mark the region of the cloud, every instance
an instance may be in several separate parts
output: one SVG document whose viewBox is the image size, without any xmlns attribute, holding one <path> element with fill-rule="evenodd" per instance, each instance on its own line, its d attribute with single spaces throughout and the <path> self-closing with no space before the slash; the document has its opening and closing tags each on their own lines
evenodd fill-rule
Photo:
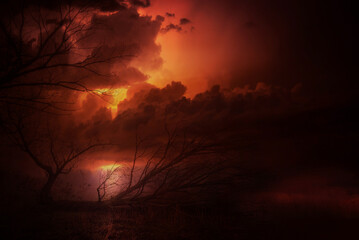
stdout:
<svg viewBox="0 0 359 240">
<path fill-rule="evenodd" d="M 130 0 L 130 3 L 135 6 L 140 7 L 145 7 L 143 8 L 148 7 L 151 5 L 150 0 Z"/>
<path fill-rule="evenodd" d="M 69 53 L 62 54 L 51 60 L 51 63 L 60 62 L 64 64 L 69 64 L 82 61 L 88 57 L 99 63 L 88 65 L 89 71 L 84 69 L 74 68 L 53 69 L 51 78 L 57 81 L 67 80 L 80 83 L 90 89 L 118 87 L 127 86 L 147 80 L 146 72 L 160 69 L 163 63 L 161 55 L 161 46 L 156 42 L 157 36 L 160 32 L 164 17 L 158 15 L 155 19 L 150 16 L 140 16 L 137 9 L 133 7 L 127 6 L 125 1 L 113 1 L 107 0 L 100 3 L 96 1 L 89 1 L 85 12 L 80 11 L 78 18 L 79 22 L 75 21 L 73 29 L 80 27 L 87 30 L 80 31 L 71 37 L 71 41 L 75 43 Z M 35 11 L 34 7 L 27 7 L 24 14 L 26 19 L 24 27 L 27 30 L 24 39 L 28 44 L 23 48 L 24 52 L 34 55 L 37 49 L 39 41 L 38 27 L 35 20 L 31 17 Z M 60 20 L 61 16 L 58 5 L 53 4 L 49 6 L 42 5 L 41 16 L 45 18 L 43 22 L 47 25 L 47 31 L 51 31 Z M 60 42 L 63 38 L 64 29 L 60 29 L 53 37 L 53 41 Z M 75 12 L 85 5 L 85 1 L 78 1 L 73 2 L 73 11 Z M 32 74 L 28 79 L 45 78 L 49 76 L 38 76 L 42 74 L 46 75 L 45 71 L 40 73 Z M 133 4 L 147 6 L 151 3 L 148 1 L 133 1 Z M 117 11 L 119 6 L 121 6 L 121 11 Z M 82 26 L 78 26 L 75 24 L 85 24 Z M 1 59 L 8 59 L 5 55 Z M 1 55 L 6 54 L 2 51 Z M 50 48 L 45 49 L 47 52 Z M 66 0 L 63 4 L 67 4 Z"/>
<path fill-rule="evenodd" d="M 159 15 L 156 16 L 156 21 L 158 21 L 163 22 L 165 19 L 163 16 Z"/>
<path fill-rule="evenodd" d="M 118 73 L 118 78 L 125 83 L 123 84 L 126 85 L 132 85 L 133 83 L 146 81 L 149 78 L 140 71 L 136 68 L 132 67 L 128 67 Z"/>
<path fill-rule="evenodd" d="M 181 18 L 179 24 L 175 24 L 171 23 L 167 25 L 163 28 L 162 27 L 161 32 L 166 33 L 172 30 L 177 30 L 175 31 L 180 32 L 184 29 L 183 28 L 182 26 L 191 23 L 191 21 L 189 19 L 185 18 Z M 172 16 L 170 13 L 166 13 L 167 17 L 168 15 L 169 14 L 171 18 L 172 17 L 174 17 L 174 15 Z M 195 30 L 194 29 L 194 27 L 191 27 L 191 31 Z"/>
<path fill-rule="evenodd" d="M 161 29 L 161 32 L 166 33 L 172 30 L 176 30 L 178 32 L 182 31 L 182 27 L 178 26 L 180 25 L 171 24 L 173 23 L 169 24 L 164 28 Z"/>
<path fill-rule="evenodd" d="M 83 8 L 88 8 L 89 7 L 98 9 L 105 12 L 110 11 L 110 12 L 115 11 L 127 9 L 128 7 L 125 0 L 103 0 L 99 1 L 95 0 L 75 0 L 51 1 L 38 0 L 28 1 L 20 1 L 16 0 L 14 1 L 5 0 L 4 2 L 8 5 L 10 5 L 14 7 L 20 7 L 24 6 L 25 7 L 32 6 L 41 7 L 47 9 L 51 9 L 53 10 L 57 8 L 61 5 L 66 5 L 71 4 L 71 6 Z"/>
<path fill-rule="evenodd" d="M 245 91 L 222 89 L 218 85 L 213 87 L 210 90 L 197 94 L 193 99 L 185 97 L 186 88 L 181 82 L 173 82 L 163 88 L 159 88 L 152 86 L 147 86 L 137 89 L 137 92 L 131 94 L 131 98 L 125 100 L 118 105 L 119 112 L 117 117 L 113 121 L 113 126 L 123 130 L 133 132 L 136 125 L 140 125 L 149 133 L 154 134 L 162 131 L 165 117 L 168 125 L 172 126 L 180 124 L 181 127 L 191 129 L 191 134 L 197 133 L 214 134 L 216 133 L 225 134 L 226 131 L 235 133 L 240 127 L 238 123 L 249 117 L 255 119 L 260 116 L 263 117 L 276 111 L 282 111 L 290 99 L 288 95 L 288 91 L 272 90 L 278 88 L 270 87 L 264 84 L 259 84 L 253 89 L 248 89 Z"/>
<path fill-rule="evenodd" d="M 175 13 L 172 13 L 166 12 L 166 16 L 169 17 L 175 17 Z"/>
<path fill-rule="evenodd" d="M 185 18 L 181 18 L 180 21 L 180 25 L 185 25 L 191 23 L 191 21 L 189 19 Z"/>
<path fill-rule="evenodd" d="M 125 10 L 127 8 L 121 1 L 109 0 L 104 0 L 106 1 L 101 1 L 101 3 L 100 3 L 97 1 L 91 1 L 89 2 L 93 2 L 93 6 L 100 8 L 98 9 L 105 12 L 109 12 L 121 10 Z"/>
<path fill-rule="evenodd" d="M 150 0 L 103 0 L 99 1 L 95 0 L 65 0 L 60 2 L 61 5 L 70 4 L 74 5 L 78 7 L 92 7 L 100 10 L 105 12 L 109 12 L 121 10 L 125 10 L 133 6 L 134 7 L 141 7 L 145 8 L 151 6 L 151 4 Z M 48 1 L 44 1 L 40 0 L 41 1 L 32 1 L 32 2 L 35 6 L 38 2 L 39 3 L 44 7 L 53 8 L 60 3 L 53 3 Z"/>
<path fill-rule="evenodd" d="M 142 89 L 135 93 L 134 93 L 132 98 L 123 102 L 119 104 L 118 108 L 123 111 L 127 109 L 133 108 L 137 108 L 139 106 L 144 104 L 162 106 L 172 101 L 178 100 L 183 96 L 186 91 L 186 87 L 182 83 L 178 82 L 173 82 L 162 89 L 155 87 L 151 87 L 146 89 Z"/>
<path fill-rule="evenodd" d="M 160 31 L 161 25 L 164 20 L 163 16 L 157 16 L 154 20 L 150 17 L 141 17 L 135 8 L 130 8 L 108 15 L 98 14 L 94 13 L 89 24 L 89 30 L 86 34 L 85 39 L 79 43 L 82 50 L 81 56 L 96 56 L 97 59 L 107 59 L 112 58 L 111 62 L 104 61 L 104 63 L 96 64 L 90 68 L 101 75 L 90 74 L 85 71 L 79 76 L 80 71 L 76 70 L 69 70 L 69 78 L 84 79 L 86 85 L 93 89 L 95 88 L 118 87 L 135 83 L 147 80 L 146 71 L 158 69 L 162 66 L 163 61 L 160 54 L 161 48 L 156 42 L 156 37 Z M 78 58 L 78 55 L 73 56 Z"/>
</svg>

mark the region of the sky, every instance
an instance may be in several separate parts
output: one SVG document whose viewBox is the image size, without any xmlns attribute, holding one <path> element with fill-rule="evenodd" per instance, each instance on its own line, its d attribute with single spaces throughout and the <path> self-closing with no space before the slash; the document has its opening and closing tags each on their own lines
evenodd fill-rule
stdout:
<svg viewBox="0 0 359 240">
<path fill-rule="evenodd" d="M 139 126 L 142 135 L 154 136 L 152 142 L 160 141 L 159 133 L 163 132 L 164 122 L 190 129 L 192 134 L 200 133 L 208 136 L 222 138 L 232 143 L 255 146 L 253 152 L 244 154 L 244 167 L 261 175 L 254 181 L 259 195 L 285 201 L 297 196 L 301 199 L 319 200 L 313 195 L 319 187 L 323 191 L 322 196 L 327 199 L 334 193 L 341 202 L 354 201 L 359 207 L 358 192 L 353 187 L 359 180 L 352 174 L 358 165 L 353 154 L 352 140 L 357 132 L 352 114 L 355 105 L 357 84 L 354 68 L 354 9 L 350 4 L 336 1 L 305 1 L 263 0 L 223 1 L 213 0 L 91 1 L 72 1 L 76 9 L 87 3 L 91 10 L 80 15 L 82 23 L 89 27 L 88 34 L 83 40 L 76 42 L 78 52 L 67 55 L 65 60 L 71 63 L 91 54 L 104 58 L 118 55 L 123 56 L 108 64 L 98 64 L 94 70 L 99 74 L 92 74 L 76 69 L 67 69 L 60 73 L 55 74 L 55 78 L 78 81 L 93 91 L 89 92 L 48 91 L 56 99 L 71 103 L 72 113 L 58 117 L 50 117 L 52 123 L 60 123 L 59 135 L 78 143 L 91 139 L 120 143 L 118 148 L 89 154 L 79 165 L 79 171 L 88 172 L 95 171 L 119 159 L 126 163 L 131 159 L 134 142 L 134 133 Z M 38 6 L 49 19 L 57 18 L 53 4 L 42 1 L 26 1 L 27 12 L 35 14 Z M 34 44 L 39 41 L 36 31 L 30 31 L 37 26 L 29 20 L 25 41 Z M 307 181 L 314 183 L 312 188 L 304 190 Z M 35 116 L 35 122 L 46 121 L 39 116 Z M 75 35 L 76 40 L 83 35 Z M 29 77 L 40 77 L 35 74 Z"/>
<path fill-rule="evenodd" d="M 126 29 L 126 37 L 122 36 L 123 28 L 120 23 L 109 31 L 95 33 L 105 39 L 96 39 L 96 41 L 105 41 L 107 45 L 114 47 L 117 44 L 137 44 L 131 53 L 137 56 L 127 64 L 126 70 L 116 65 L 110 70 L 118 75 L 109 85 L 127 88 L 129 97 L 139 89 L 149 87 L 149 84 L 162 88 L 174 81 L 178 81 L 187 87 L 185 96 L 193 98 L 197 94 L 205 91 L 218 84 L 223 88 L 231 90 L 246 91 L 240 89 L 255 89 L 257 85 L 296 91 L 302 90 L 307 99 L 314 98 L 316 102 L 327 101 L 354 97 L 348 86 L 357 84 L 351 78 L 353 53 L 351 49 L 353 42 L 352 15 L 346 14 L 350 7 L 333 1 L 323 4 L 318 1 L 290 2 L 274 1 L 269 4 L 265 1 L 201 1 L 152 1 L 148 7 L 138 7 L 135 11 L 140 15 L 137 20 L 131 20 L 131 28 Z M 115 21 L 127 22 L 125 14 L 120 13 L 99 17 L 108 24 L 115 26 Z M 145 21 L 150 25 L 144 26 Z"/>
</svg>

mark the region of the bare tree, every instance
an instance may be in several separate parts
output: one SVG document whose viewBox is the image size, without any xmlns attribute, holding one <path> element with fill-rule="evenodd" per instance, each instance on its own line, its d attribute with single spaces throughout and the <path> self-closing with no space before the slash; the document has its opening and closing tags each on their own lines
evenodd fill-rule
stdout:
<svg viewBox="0 0 359 240">
<path fill-rule="evenodd" d="M 107 65 L 119 59 L 123 59 L 131 56 L 125 54 L 124 49 L 114 49 L 103 54 L 102 50 L 106 47 L 100 44 L 88 44 L 88 40 L 94 32 L 95 24 L 91 21 L 93 9 L 87 6 L 72 6 L 69 1 L 52 3 L 52 8 L 46 8 L 42 6 L 26 5 L 26 1 L 15 1 L 15 5 L 8 4 L 1 9 L 0 24 L 0 122 L 1 130 L 7 134 L 47 176 L 47 180 L 41 191 L 41 200 L 45 202 L 51 200 L 51 190 L 59 175 L 69 173 L 82 155 L 93 149 L 102 145 L 90 141 L 86 143 L 66 142 L 70 136 L 59 138 L 56 130 L 57 126 L 52 125 L 46 129 L 33 128 L 44 123 L 37 122 L 43 112 L 59 113 L 70 110 L 68 99 L 57 96 L 65 92 L 88 92 L 96 94 L 88 85 L 88 81 L 92 76 L 101 77 L 109 77 L 101 71 L 100 66 Z"/>
<path fill-rule="evenodd" d="M 121 168 L 121 167 L 116 165 L 116 163 L 114 163 L 110 169 L 101 170 L 99 173 L 99 184 L 96 190 L 97 190 L 98 202 L 102 202 L 109 194 L 109 192 L 117 191 L 116 190 L 117 185 L 118 187 L 118 183 L 120 176 L 119 176 Z"/>
<path fill-rule="evenodd" d="M 27 121 L 24 125 L 25 119 L 29 116 L 25 115 L 25 117 L 17 117 L 12 119 L 12 128 L 8 127 L 7 129 L 13 129 L 13 132 L 9 135 L 15 143 L 29 158 L 34 164 L 46 174 L 46 181 L 40 192 L 40 201 L 43 203 L 48 203 L 52 201 L 52 189 L 57 179 L 61 175 L 70 173 L 74 167 L 76 167 L 79 162 L 81 157 L 93 149 L 103 146 L 108 146 L 109 144 L 98 143 L 98 142 L 92 139 L 85 142 L 75 137 L 71 140 L 69 140 L 67 135 L 61 135 L 63 129 L 58 129 L 58 124 L 51 124 L 50 119 L 46 119 L 47 124 L 38 124 L 42 121 L 37 116 L 35 120 L 38 127 L 31 125 Z"/>
<path fill-rule="evenodd" d="M 221 142 L 211 140 L 205 137 L 188 137 L 185 132 L 177 129 L 170 131 L 165 126 L 167 141 L 159 140 L 163 143 L 156 143 L 156 148 L 145 146 L 145 141 L 136 135 L 136 144 L 132 161 L 127 169 L 127 173 L 121 172 L 122 177 L 117 184 L 120 190 L 112 199 L 115 204 L 126 202 L 132 202 L 157 199 L 162 196 L 172 193 L 198 191 L 210 188 L 214 188 L 219 185 L 224 185 L 230 171 L 230 163 L 225 145 L 219 143 Z M 107 176 L 101 184 L 101 186 L 105 186 L 106 182 L 113 174 L 119 174 L 114 171 L 110 171 Z M 111 184 L 115 184 L 112 180 Z"/>
<path fill-rule="evenodd" d="M 43 94 L 50 89 L 63 89 L 82 92 L 91 90 L 83 80 L 85 72 L 99 76 L 107 76 L 99 70 L 99 66 L 132 56 L 125 53 L 124 48 L 106 51 L 106 56 L 102 53 L 105 47 L 100 44 L 90 44 L 88 40 L 94 32 L 95 25 L 91 20 L 92 15 L 91 8 L 85 6 L 81 7 L 60 3 L 50 9 L 19 4 L 14 8 L 9 8 L 0 18 L 0 103 L 6 105 L 31 106 L 35 104 L 43 108 L 54 107 L 56 103 Z M 72 76 L 76 69 L 76 77 Z M 70 71 L 72 74 L 64 74 Z"/>
</svg>

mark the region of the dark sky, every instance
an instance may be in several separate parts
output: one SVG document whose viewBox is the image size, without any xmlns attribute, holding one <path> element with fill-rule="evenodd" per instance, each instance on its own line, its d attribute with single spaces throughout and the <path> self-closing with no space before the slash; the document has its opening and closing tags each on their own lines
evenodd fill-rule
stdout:
<svg viewBox="0 0 359 240">
<path fill-rule="evenodd" d="M 164 116 L 173 124 L 179 121 L 194 134 L 220 135 L 228 141 L 249 143 L 254 146 L 244 161 L 246 167 L 259 172 L 258 185 L 263 187 L 257 191 L 292 192 L 305 196 L 322 188 L 324 198 L 332 191 L 345 192 L 337 198 L 346 201 L 358 179 L 353 176 L 358 166 L 354 144 L 358 133 L 354 114 L 356 110 L 357 73 L 354 68 L 354 47 L 355 37 L 354 8 L 351 3 L 340 1 L 286 1 L 282 0 L 230 1 L 201 0 L 187 1 L 73 1 L 76 9 L 88 3 L 91 8 L 86 24 L 94 27 L 86 41 L 79 42 L 79 47 L 83 47 L 82 55 L 94 53 L 85 47 L 103 46 L 97 50 L 101 57 L 105 57 L 120 51 L 129 57 L 107 64 L 99 64 L 96 69 L 103 75 L 93 75 L 72 69 L 57 73 L 56 79 L 81 79 L 81 83 L 101 92 L 105 89 L 121 89 L 125 92 L 105 100 L 86 93 L 59 91 L 55 98 L 73 102 L 76 110 L 68 116 L 55 117 L 54 121 L 63 127 L 62 137 L 66 138 L 69 132 L 81 139 L 98 138 L 122 143 L 121 148 L 88 157 L 84 162 L 111 160 L 127 154 L 133 147 L 130 140 L 138 124 L 142 126 L 143 134 L 155 135 L 163 129 Z M 44 1 L 26 1 L 26 14 L 35 14 L 38 6 L 50 19 L 59 17 L 54 11 L 55 6 Z M 5 22 L 10 19 L 8 7 L 20 7 L 14 2 L 3 3 L 1 20 Z M 313 179 L 314 187 L 306 192 L 302 189 L 306 179 Z M 37 39 L 36 31 L 29 31 L 25 40 Z M 78 55 L 68 54 L 66 61 L 70 62 L 79 59 Z M 25 26 L 30 30 L 35 26 L 30 20 Z M 45 75 L 36 73 L 31 78 Z M 353 199 L 358 194 L 356 189 L 353 193 Z M 2 52 L 2 60 L 7 58 Z"/>
</svg>

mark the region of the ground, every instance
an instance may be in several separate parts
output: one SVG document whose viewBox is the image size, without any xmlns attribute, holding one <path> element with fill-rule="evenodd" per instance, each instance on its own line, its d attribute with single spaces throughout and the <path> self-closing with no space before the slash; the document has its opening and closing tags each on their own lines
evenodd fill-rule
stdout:
<svg viewBox="0 0 359 240">
<path fill-rule="evenodd" d="M 144 240 L 159 239 L 279 239 L 349 239 L 354 236 L 355 228 L 359 223 L 359 214 L 343 214 L 334 210 L 330 210 L 320 206 L 312 207 L 302 205 L 281 205 L 257 203 L 244 203 L 236 207 L 181 206 L 176 205 L 162 206 L 147 205 L 127 206 L 111 206 L 107 204 L 101 204 L 94 202 L 63 202 L 48 206 L 35 205 L 17 210 L 2 216 L 1 231 L 5 239 L 87 239 L 91 240 L 104 239 L 131 239 Z"/>
</svg>

